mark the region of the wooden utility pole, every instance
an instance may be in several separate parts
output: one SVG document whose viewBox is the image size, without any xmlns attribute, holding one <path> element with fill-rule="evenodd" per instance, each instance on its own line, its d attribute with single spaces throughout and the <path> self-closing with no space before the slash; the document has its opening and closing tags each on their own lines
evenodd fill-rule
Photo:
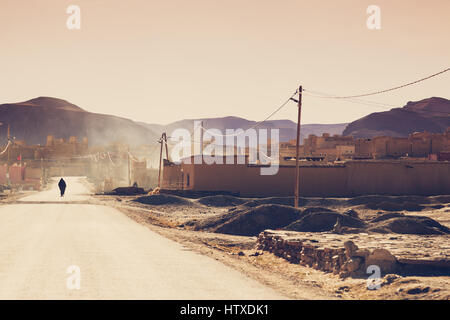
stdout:
<svg viewBox="0 0 450 320">
<path fill-rule="evenodd" d="M 128 185 L 131 186 L 131 163 L 129 147 L 128 148 L 127 152 L 128 172 Z"/>
<path fill-rule="evenodd" d="M 11 183 L 9 171 L 10 165 L 9 166 L 10 158 L 11 137 L 10 134 L 10 124 L 8 124 L 7 131 L 7 141 L 8 139 L 7 146 L 8 147 L 7 154 L 7 162 L 6 175 L 8 187 L 12 186 L 11 185 Z"/>
<path fill-rule="evenodd" d="M 40 160 L 41 168 L 41 186 L 43 187 L 44 185 L 45 177 L 43 163 L 43 159 L 42 156 Z"/>
<path fill-rule="evenodd" d="M 168 147 L 167 140 L 167 136 L 165 132 L 163 134 L 163 142 L 165 143 L 166 159 L 169 160 Z"/>
<path fill-rule="evenodd" d="M 200 145 L 200 158 L 203 163 L 203 132 L 204 134 L 203 129 L 204 131 L 203 121 L 201 121 L 200 139 L 199 143 Z M 195 157 L 195 154 L 194 155 Z"/>
<path fill-rule="evenodd" d="M 160 156 L 159 167 L 158 182 L 158 186 L 160 189 L 161 185 L 161 175 L 162 159 L 163 145 L 164 141 L 163 138 L 165 134 L 166 133 L 163 133 L 159 141 L 160 145 L 161 143 L 160 150 Z"/>
<path fill-rule="evenodd" d="M 169 160 L 168 147 L 167 140 L 167 136 L 165 132 L 163 132 L 161 137 L 159 141 L 160 145 L 161 143 L 160 152 L 159 173 L 158 176 L 158 186 L 160 189 L 161 185 L 161 174 L 162 164 L 163 144 L 165 144 L 166 158 L 168 160 Z"/>
<path fill-rule="evenodd" d="M 296 149 L 296 160 L 295 181 L 295 208 L 299 208 L 299 184 L 300 180 L 299 169 L 299 150 L 300 140 L 301 118 L 302 96 L 302 86 L 299 87 L 298 109 L 298 117 L 297 128 Z"/>
</svg>

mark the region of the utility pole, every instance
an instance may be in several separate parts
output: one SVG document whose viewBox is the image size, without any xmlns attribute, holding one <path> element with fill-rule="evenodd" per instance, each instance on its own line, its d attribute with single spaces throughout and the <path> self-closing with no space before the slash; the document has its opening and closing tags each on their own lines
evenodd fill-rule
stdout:
<svg viewBox="0 0 450 320">
<path fill-rule="evenodd" d="M 127 156 L 128 162 L 128 185 L 131 186 L 131 174 L 130 161 L 131 163 L 130 155 L 129 146 L 128 148 Z"/>
<path fill-rule="evenodd" d="M 8 187 L 11 187 L 11 184 L 9 171 L 10 165 L 9 167 L 10 155 L 10 145 L 11 141 L 10 132 L 10 124 L 8 124 L 7 131 L 7 141 L 8 139 L 7 146 L 8 147 L 7 154 L 7 162 L 6 175 Z"/>
<path fill-rule="evenodd" d="M 40 159 L 41 171 L 41 186 L 43 187 L 44 185 L 45 177 L 43 164 L 43 160 L 42 155 Z"/>
<path fill-rule="evenodd" d="M 166 133 L 164 132 L 162 137 L 163 139 L 164 144 L 165 143 L 166 159 L 169 160 L 168 148 L 167 137 Z"/>
<path fill-rule="evenodd" d="M 201 122 L 200 139 L 199 143 L 200 145 L 200 158 L 203 164 L 203 132 L 204 128 L 203 123 L 203 119 Z"/>
<path fill-rule="evenodd" d="M 159 141 L 160 145 L 161 143 L 160 150 L 160 158 L 159 165 L 158 182 L 158 186 L 160 189 L 161 185 L 161 173 L 162 159 L 163 145 L 164 141 L 163 138 L 165 135 L 165 133 L 163 133 Z"/>
<path fill-rule="evenodd" d="M 302 96 L 302 86 L 299 87 L 298 109 L 298 117 L 297 128 L 296 149 L 296 164 L 295 177 L 296 175 L 295 184 L 295 208 L 299 208 L 299 183 L 300 179 L 299 170 L 299 150 L 300 140 L 301 118 Z"/>
</svg>

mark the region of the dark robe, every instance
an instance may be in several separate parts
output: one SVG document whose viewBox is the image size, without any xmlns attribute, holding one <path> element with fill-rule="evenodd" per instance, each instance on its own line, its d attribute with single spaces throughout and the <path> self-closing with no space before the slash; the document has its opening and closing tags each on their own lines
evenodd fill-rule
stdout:
<svg viewBox="0 0 450 320">
<path fill-rule="evenodd" d="M 61 196 L 61 197 L 64 196 L 65 191 L 66 187 L 66 185 L 65 181 L 61 178 L 58 184 L 59 190 L 60 188 Z"/>
</svg>

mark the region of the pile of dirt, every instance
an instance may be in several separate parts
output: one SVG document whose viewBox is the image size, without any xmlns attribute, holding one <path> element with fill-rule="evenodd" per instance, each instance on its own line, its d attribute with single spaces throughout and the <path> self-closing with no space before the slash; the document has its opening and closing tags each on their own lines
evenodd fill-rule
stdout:
<svg viewBox="0 0 450 320">
<path fill-rule="evenodd" d="M 429 197 L 423 196 L 395 196 L 373 195 L 368 195 L 364 196 L 359 196 L 347 200 L 348 205 L 376 205 L 382 203 L 393 203 L 397 204 L 410 203 L 419 205 L 428 204 L 432 203 Z"/>
<path fill-rule="evenodd" d="M 366 207 L 373 210 L 395 211 L 411 211 L 413 212 L 422 211 L 425 207 L 419 204 L 411 202 L 398 202 L 382 201 L 384 202 L 374 203 L 376 202 L 366 204 Z"/>
<path fill-rule="evenodd" d="M 143 188 L 135 187 L 119 187 L 106 194 L 111 195 L 120 195 L 124 196 L 129 195 L 133 195 L 146 194 L 145 190 Z"/>
<path fill-rule="evenodd" d="M 352 209 L 348 209 L 350 210 L 347 210 L 343 213 L 346 215 L 350 216 L 354 218 L 359 218 L 359 216 L 358 212 Z"/>
<path fill-rule="evenodd" d="M 301 210 L 289 206 L 273 204 L 264 204 L 259 206 L 245 210 L 237 210 L 215 217 L 213 217 L 197 223 L 194 228 L 196 230 L 207 230 L 213 232 L 246 236 L 256 236 L 265 229 L 279 229 L 297 220 L 301 217 Z"/>
<path fill-rule="evenodd" d="M 336 207 L 347 206 L 347 200 L 343 199 L 335 198 L 308 198 L 308 206 L 321 207 Z"/>
<path fill-rule="evenodd" d="M 237 206 L 245 203 L 248 202 L 248 199 L 240 198 L 228 195 L 216 195 L 212 196 L 208 196 L 200 198 L 197 201 L 201 204 L 208 206 L 216 207 L 220 207 Z"/>
<path fill-rule="evenodd" d="M 338 206 L 346 204 L 346 200 L 341 199 L 329 198 L 305 198 L 299 197 L 299 207 L 312 206 L 316 207 L 321 206 Z M 294 206 L 294 197 L 269 197 L 267 198 L 254 199 L 243 204 L 245 206 L 250 207 L 254 207 L 265 204 L 276 204 L 281 205 Z"/>
<path fill-rule="evenodd" d="M 243 206 L 252 208 L 255 207 L 262 205 L 269 204 L 273 204 L 289 206 L 294 206 L 294 197 L 267 197 L 269 198 L 265 198 L 255 199 L 244 203 Z M 299 203 L 302 207 L 303 206 L 307 204 L 308 200 L 304 198 L 299 198 Z"/>
<path fill-rule="evenodd" d="M 388 213 L 382 213 L 378 216 L 371 220 L 371 223 L 375 223 L 383 221 L 394 218 L 400 217 L 404 217 L 405 215 L 401 213 L 394 212 L 390 212 Z"/>
<path fill-rule="evenodd" d="M 450 234 L 450 229 L 431 218 L 418 216 L 410 216 L 390 213 L 376 218 L 372 220 L 371 225 L 367 230 L 368 231 L 380 233 L 394 233 L 405 234 L 428 235 L 441 235 Z"/>
<path fill-rule="evenodd" d="M 429 197 L 431 202 L 433 203 L 442 204 L 446 204 L 450 203 L 450 195 L 439 195 L 441 196 L 437 196 Z"/>
<path fill-rule="evenodd" d="M 140 197 L 133 200 L 133 201 L 138 202 L 143 204 L 154 205 L 192 205 L 191 201 L 184 199 L 184 198 L 172 195 L 164 194 L 154 194 L 156 195 L 152 195 Z"/>
<path fill-rule="evenodd" d="M 361 219 L 356 218 L 349 215 L 343 214 L 329 210 L 320 210 L 321 208 L 310 208 L 303 211 L 303 216 L 298 220 L 290 224 L 284 228 L 285 230 L 305 232 L 319 232 L 332 231 L 339 218 L 339 222 L 342 227 L 355 228 L 364 228 L 365 224 Z"/>
</svg>

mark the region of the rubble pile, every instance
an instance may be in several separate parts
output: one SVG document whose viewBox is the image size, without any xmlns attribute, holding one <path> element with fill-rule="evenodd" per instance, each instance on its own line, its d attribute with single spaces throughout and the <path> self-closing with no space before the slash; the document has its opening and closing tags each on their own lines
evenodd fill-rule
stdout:
<svg viewBox="0 0 450 320">
<path fill-rule="evenodd" d="M 111 195 L 115 195 L 128 196 L 135 195 L 146 194 L 145 190 L 142 188 L 131 186 L 133 187 L 120 187 L 116 188 L 109 193 L 107 193 L 105 194 Z"/>
<path fill-rule="evenodd" d="M 442 242 L 445 238 L 437 236 L 431 241 L 427 239 L 421 239 L 416 236 L 405 236 L 391 237 L 392 241 L 386 241 L 386 237 L 365 234 L 361 235 L 340 235 L 329 233 L 304 233 L 283 231 L 265 230 L 258 235 L 258 249 L 270 252 L 291 262 L 323 271 L 338 274 L 342 277 L 367 277 L 367 268 L 372 265 L 379 266 L 382 275 L 393 273 L 401 274 L 408 273 L 417 274 L 442 273 L 450 275 L 450 244 L 448 240 Z M 421 249 L 414 253 L 404 246 L 405 242 L 410 246 L 416 246 Z M 430 251 L 430 247 L 436 249 L 436 251 Z"/>
<path fill-rule="evenodd" d="M 192 202 L 181 197 L 165 194 L 154 194 L 152 195 L 139 197 L 133 200 L 133 201 L 138 202 L 143 204 L 154 205 L 183 205 L 188 206 L 192 205 Z"/>
<path fill-rule="evenodd" d="M 248 201 L 248 199 L 235 197 L 234 196 L 226 195 L 214 195 L 212 196 L 208 196 L 200 198 L 197 201 L 201 204 L 208 206 L 215 207 L 220 207 L 237 206 L 242 204 Z"/>
</svg>

